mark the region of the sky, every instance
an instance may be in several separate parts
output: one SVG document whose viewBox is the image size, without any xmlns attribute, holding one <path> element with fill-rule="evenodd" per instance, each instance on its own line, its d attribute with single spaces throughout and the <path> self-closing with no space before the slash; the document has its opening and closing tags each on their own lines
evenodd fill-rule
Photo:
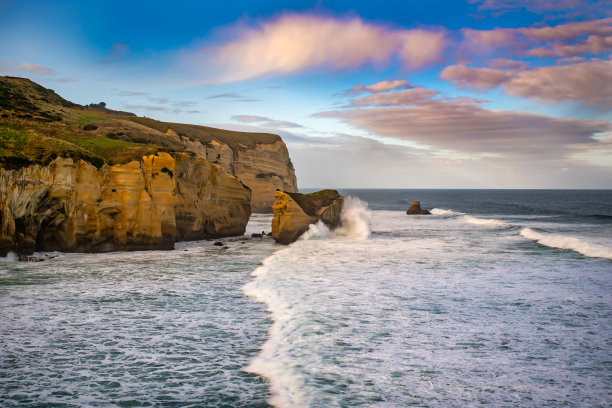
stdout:
<svg viewBox="0 0 612 408">
<path fill-rule="evenodd" d="M 243 1 L 56 1 L 0 0 L 0 74 L 29 78 L 79 104 L 106 102 L 110 109 L 125 110 L 164 121 L 205 125 L 227 129 L 276 133 L 286 141 L 301 188 L 612 188 L 612 0 L 513 0 Z"/>
</svg>

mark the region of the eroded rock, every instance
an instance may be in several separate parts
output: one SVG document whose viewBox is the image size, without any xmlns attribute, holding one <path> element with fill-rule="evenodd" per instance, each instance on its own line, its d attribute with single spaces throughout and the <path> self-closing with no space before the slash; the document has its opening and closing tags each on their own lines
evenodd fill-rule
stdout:
<svg viewBox="0 0 612 408">
<path fill-rule="evenodd" d="M 406 212 L 406 214 L 413 215 L 427 215 L 432 214 L 427 210 L 425 210 L 421 209 L 420 201 L 416 201 L 412 202 L 409 208 Z"/>
<path fill-rule="evenodd" d="M 323 190 L 318 192 L 309 194 L 291 193 L 276 191 L 275 196 L 276 200 L 273 206 L 272 237 L 279 243 L 287 245 L 297 240 L 309 227 L 309 225 L 315 223 L 320 220 L 332 230 L 340 225 L 340 218 L 343 202 L 343 198 L 336 190 Z"/>
<path fill-rule="evenodd" d="M 47 166 L 34 165 L 15 170 L 0 169 L 0 253 L 4 254 L 11 250 L 26 255 L 38 251 L 103 252 L 117 250 L 172 249 L 175 241 L 243 234 L 251 212 L 250 201 L 251 191 L 237 179 L 202 157 L 191 153 L 170 154 L 161 152 L 126 164 L 110 166 L 104 165 L 99 169 L 85 161 L 66 158 L 57 158 Z"/>
</svg>

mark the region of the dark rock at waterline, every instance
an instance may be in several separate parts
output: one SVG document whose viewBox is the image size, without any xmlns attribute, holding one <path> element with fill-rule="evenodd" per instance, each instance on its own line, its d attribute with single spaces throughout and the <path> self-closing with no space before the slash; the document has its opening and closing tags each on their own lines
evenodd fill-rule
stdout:
<svg viewBox="0 0 612 408">
<path fill-rule="evenodd" d="M 212 245 L 217 246 L 224 246 L 223 242 L 217 241 Z"/>
<path fill-rule="evenodd" d="M 250 236 L 254 238 L 259 238 L 263 237 L 263 235 L 258 233 L 254 233 Z"/>
<path fill-rule="evenodd" d="M 410 206 L 408 210 L 407 209 L 406 214 L 413 215 L 427 215 L 432 214 L 427 210 L 425 210 L 421 209 L 420 201 L 413 201 Z"/>
</svg>

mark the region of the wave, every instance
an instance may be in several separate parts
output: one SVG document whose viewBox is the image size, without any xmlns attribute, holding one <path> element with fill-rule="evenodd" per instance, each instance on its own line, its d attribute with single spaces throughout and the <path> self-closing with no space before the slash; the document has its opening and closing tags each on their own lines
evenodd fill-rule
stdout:
<svg viewBox="0 0 612 408">
<path fill-rule="evenodd" d="M 511 225 L 507 223 L 499 220 L 493 219 L 482 219 L 466 215 L 462 217 L 464 221 L 470 224 L 485 226 L 496 227 L 507 227 Z"/>
<path fill-rule="evenodd" d="M 244 370 L 268 378 L 272 395 L 268 402 L 273 406 L 281 407 L 310 406 L 307 395 L 303 394 L 303 386 L 304 380 L 297 374 L 288 369 L 285 361 L 292 360 L 290 353 L 283 345 L 285 338 L 283 332 L 294 320 L 295 307 L 285 301 L 274 285 L 269 283 L 275 279 L 269 275 L 271 267 L 280 260 L 288 255 L 293 251 L 300 251 L 300 247 L 305 240 L 342 238 L 365 240 L 370 236 L 371 212 L 365 202 L 353 197 L 346 197 L 341 214 L 341 226 L 332 232 L 320 221 L 315 224 L 310 225 L 308 230 L 294 243 L 289 246 L 278 251 L 263 261 L 261 265 L 250 274 L 256 278 L 242 287 L 243 293 L 259 302 L 266 304 L 268 310 L 272 316 L 273 323 L 269 331 L 269 337 L 259 353 Z"/>
<path fill-rule="evenodd" d="M 321 221 L 310 225 L 308 230 L 299 237 L 299 241 L 314 239 L 321 239 L 337 237 L 343 237 L 353 239 L 365 240 L 370 237 L 371 232 L 370 227 L 372 216 L 367 204 L 358 198 L 352 197 L 347 197 L 344 202 L 341 214 L 341 218 L 340 227 L 332 231 Z"/>
<path fill-rule="evenodd" d="M 14 252 L 10 251 L 5 257 L 0 257 L 0 262 L 17 262 L 19 259 L 18 255 Z"/>
<path fill-rule="evenodd" d="M 463 215 L 463 213 L 457 212 L 450 210 L 445 209 L 433 208 L 434 209 L 430 210 L 431 214 L 435 215 L 448 216 L 456 216 Z"/>
<path fill-rule="evenodd" d="M 519 234 L 523 237 L 537 242 L 540 244 L 553 248 L 566 249 L 576 252 L 588 257 L 592 257 L 603 258 L 612 260 L 612 248 L 597 244 L 587 242 L 584 239 L 556 234 L 548 234 L 537 232 L 530 228 L 523 228 Z"/>
<path fill-rule="evenodd" d="M 430 211 L 433 215 L 436 215 L 446 217 L 461 217 L 466 223 L 476 225 L 494 227 L 508 227 L 511 225 L 500 220 L 492 219 L 483 219 L 467 215 L 465 213 L 444 209 L 435 208 Z"/>
</svg>

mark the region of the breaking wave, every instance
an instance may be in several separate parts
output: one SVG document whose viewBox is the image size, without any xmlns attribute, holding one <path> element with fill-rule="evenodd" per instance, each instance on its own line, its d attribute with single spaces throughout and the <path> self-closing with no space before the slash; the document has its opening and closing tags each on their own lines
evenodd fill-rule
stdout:
<svg viewBox="0 0 612 408">
<path fill-rule="evenodd" d="M 540 244 L 553 248 L 566 249 L 576 252 L 588 257 L 593 257 L 611 259 L 612 261 L 612 248 L 597 244 L 588 242 L 583 239 L 556 234 L 548 234 L 537 232 L 530 228 L 523 228 L 519 234 L 523 237 L 537 242 Z"/>
<path fill-rule="evenodd" d="M 431 210 L 431 214 L 446 217 L 461 217 L 466 223 L 476 225 L 492 227 L 507 227 L 511 225 L 500 220 L 492 219 L 484 219 L 471 216 L 465 214 L 465 213 L 444 209 L 435 208 Z"/>
</svg>

